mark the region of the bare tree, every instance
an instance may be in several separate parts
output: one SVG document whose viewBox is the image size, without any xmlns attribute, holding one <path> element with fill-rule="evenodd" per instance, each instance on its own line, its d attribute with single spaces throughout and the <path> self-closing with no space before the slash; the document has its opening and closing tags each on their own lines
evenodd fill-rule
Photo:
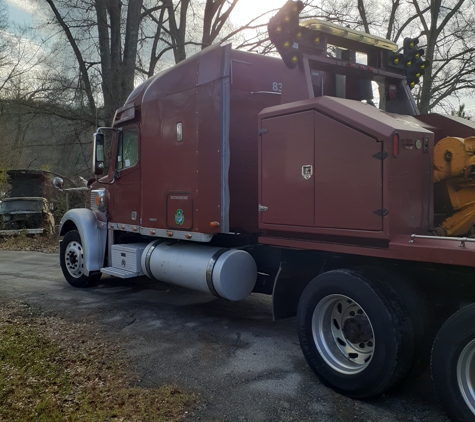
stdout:
<svg viewBox="0 0 475 422">
<path fill-rule="evenodd" d="M 450 96 L 462 90 L 475 88 L 475 32 L 473 27 L 475 22 L 473 11 L 475 4 L 471 1 L 460 0 L 448 2 L 442 6 L 441 0 L 436 0 L 430 3 L 430 8 L 425 14 L 417 0 L 412 0 L 423 29 L 421 34 L 426 40 L 426 58 L 434 64 L 425 75 L 419 98 L 421 112 L 426 113 Z"/>
<path fill-rule="evenodd" d="M 359 25 L 367 32 L 374 32 L 384 36 L 377 31 L 385 27 L 385 36 L 396 42 L 401 42 L 401 38 L 407 36 L 420 39 L 420 47 L 425 48 L 425 58 L 431 62 L 431 66 L 426 70 L 421 86 L 415 92 L 418 105 L 421 113 L 428 113 L 436 107 L 441 106 L 449 97 L 459 95 L 475 88 L 475 17 L 474 12 L 475 4 L 473 0 L 412 0 L 408 3 L 397 0 L 392 0 L 380 3 L 375 16 L 367 11 L 373 9 L 363 0 L 358 0 L 357 9 L 360 20 Z"/>
<path fill-rule="evenodd" d="M 4 35 L 8 28 L 8 13 L 6 4 L 4 0 L 0 0 L 0 32 L 2 35 L 0 38 L 0 67 L 4 67 L 7 59 L 7 55 L 8 43 L 6 38 Z"/>
<path fill-rule="evenodd" d="M 308 0 L 301 19 L 318 18 L 387 38 L 401 45 L 404 37 L 419 38 L 420 42 L 419 47 L 425 49 L 425 58 L 432 63 L 422 79 L 422 83 L 413 90 L 419 109 L 423 114 L 435 109 L 451 109 L 453 99 L 473 94 L 475 86 L 475 0 L 411 0 L 407 1 L 400 0 Z M 256 36 L 240 40 L 236 47 L 264 54 L 276 52 L 267 37 L 266 23 L 251 21 L 248 25 L 256 30 Z"/>
<path fill-rule="evenodd" d="M 72 50 L 79 69 L 81 85 L 87 99 L 87 106 L 91 115 L 96 111 L 99 97 L 103 105 L 102 109 L 105 120 L 109 122 L 115 110 L 121 106 L 133 88 L 137 71 L 148 77 L 154 74 L 160 61 L 166 61 L 168 66 L 186 59 L 188 47 L 202 48 L 214 42 L 225 26 L 238 0 L 131 0 L 127 2 L 116 0 L 41 0 L 47 3 L 52 13 L 52 23 L 60 28 L 63 35 Z M 99 75 L 102 82 L 99 94 L 91 75 Z M 197 22 L 203 16 L 203 25 Z M 198 27 L 202 35 L 196 33 Z"/>
<path fill-rule="evenodd" d="M 30 30 L 26 27 L 11 26 L 8 17 L 8 11 L 4 0 L 0 0 L 0 94 L 13 79 L 21 77 L 40 65 L 44 58 L 40 55 L 41 47 L 41 42 L 37 42 Z"/>
<path fill-rule="evenodd" d="M 42 29 L 35 34 L 42 34 L 43 42 L 34 43 L 31 35 L 17 38 L 28 42 L 10 42 L 6 55 L 0 55 L 0 71 L 9 76 L 0 79 L 0 126 L 6 135 L 2 140 L 0 156 L 8 158 L 8 163 L 0 163 L 0 168 L 29 164 L 31 156 L 38 157 L 52 168 L 61 168 L 63 160 L 69 162 L 65 172 L 90 172 L 89 151 L 90 136 L 96 125 L 110 124 L 115 110 L 123 105 L 139 75 L 151 76 L 159 68 L 166 67 L 185 59 L 188 54 L 216 41 L 226 26 L 237 0 L 132 0 L 125 2 L 119 0 L 42 0 L 50 12 L 47 22 L 41 15 L 36 23 Z M 0 31 L 3 17 L 1 10 L 5 0 L 0 0 Z M 28 71 L 28 78 L 22 77 Z"/>
<path fill-rule="evenodd" d="M 87 98 L 87 105 L 91 115 L 95 115 L 96 105 L 96 97 L 91 79 L 90 71 L 99 71 L 102 81 L 102 94 L 105 116 L 112 116 L 114 110 L 120 107 L 133 87 L 137 49 L 138 30 L 141 0 L 137 0 L 129 2 L 126 13 L 126 23 L 124 32 L 123 25 L 122 2 L 118 0 L 101 0 L 77 2 L 72 7 L 71 2 L 60 0 L 44 0 L 50 7 L 56 22 L 62 30 L 73 52 L 79 68 L 82 86 Z M 95 40 L 91 34 L 96 29 L 99 36 Z M 81 21 L 79 16 L 84 10 L 88 12 Z M 99 64 L 99 68 L 94 67 Z"/>
<path fill-rule="evenodd" d="M 212 44 L 221 33 L 231 14 L 239 0 L 207 0 L 205 6 L 203 24 L 202 49 Z"/>
</svg>

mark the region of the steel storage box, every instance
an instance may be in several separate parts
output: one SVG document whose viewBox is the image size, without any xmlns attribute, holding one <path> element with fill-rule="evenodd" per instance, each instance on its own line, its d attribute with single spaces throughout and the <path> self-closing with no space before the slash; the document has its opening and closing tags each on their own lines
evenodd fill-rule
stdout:
<svg viewBox="0 0 475 422">
<path fill-rule="evenodd" d="M 121 244 L 112 246 L 112 267 L 121 269 L 136 273 L 142 273 L 141 266 L 141 257 L 144 250 L 147 244 L 143 243 L 137 243 L 133 244 Z"/>
</svg>

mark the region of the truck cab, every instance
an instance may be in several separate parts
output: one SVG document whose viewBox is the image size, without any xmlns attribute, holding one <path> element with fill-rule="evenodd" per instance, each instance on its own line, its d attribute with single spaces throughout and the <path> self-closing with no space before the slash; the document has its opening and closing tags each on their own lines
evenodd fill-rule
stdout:
<svg viewBox="0 0 475 422">
<path fill-rule="evenodd" d="M 140 84 L 116 113 L 111 128 L 99 128 L 94 138 L 94 180 L 90 185 L 88 208 L 67 211 L 61 222 L 60 262 L 66 279 L 73 286 L 85 288 L 104 274 L 122 278 L 142 276 L 204 292 L 223 300 L 242 300 L 253 292 L 272 295 L 274 319 L 296 316 L 301 347 L 309 365 L 324 383 L 350 397 L 365 398 L 377 395 L 420 373 L 429 363 L 432 343 L 441 321 L 465 301 L 475 302 L 473 279 L 475 240 L 469 237 L 475 228 L 474 185 L 475 123 L 439 114 L 420 115 L 411 92 L 430 64 L 424 58 L 417 39 L 406 39 L 401 50 L 391 41 L 318 20 L 298 21 L 304 3 L 289 1 L 269 22 L 268 32 L 281 58 L 233 50 L 230 46 L 212 46 Z M 104 132 L 112 133 L 112 148 L 105 144 Z M 110 152 L 110 166 L 106 171 L 105 158 Z"/>
</svg>

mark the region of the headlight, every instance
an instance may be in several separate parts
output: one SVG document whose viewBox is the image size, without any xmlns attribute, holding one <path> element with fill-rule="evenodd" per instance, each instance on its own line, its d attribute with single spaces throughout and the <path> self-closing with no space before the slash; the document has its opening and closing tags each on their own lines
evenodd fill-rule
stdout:
<svg viewBox="0 0 475 422">
<path fill-rule="evenodd" d="M 105 203 L 106 191 L 103 189 L 99 189 L 97 190 L 93 190 L 91 191 L 90 202 L 91 210 L 97 210 L 101 212 L 105 212 Z"/>
</svg>

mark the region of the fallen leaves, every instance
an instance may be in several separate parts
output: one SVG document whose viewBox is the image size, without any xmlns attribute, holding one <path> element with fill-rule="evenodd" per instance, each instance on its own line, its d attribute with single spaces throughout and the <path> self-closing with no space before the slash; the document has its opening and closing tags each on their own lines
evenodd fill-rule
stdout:
<svg viewBox="0 0 475 422">
<path fill-rule="evenodd" d="M 179 421 L 188 415 L 188 411 L 195 401 L 194 397 L 173 386 L 148 389 L 136 386 L 121 345 L 107 338 L 94 324 L 71 323 L 54 315 L 46 315 L 18 302 L 6 301 L 0 304 L 0 421 L 33 420 L 140 421 Z"/>
</svg>

